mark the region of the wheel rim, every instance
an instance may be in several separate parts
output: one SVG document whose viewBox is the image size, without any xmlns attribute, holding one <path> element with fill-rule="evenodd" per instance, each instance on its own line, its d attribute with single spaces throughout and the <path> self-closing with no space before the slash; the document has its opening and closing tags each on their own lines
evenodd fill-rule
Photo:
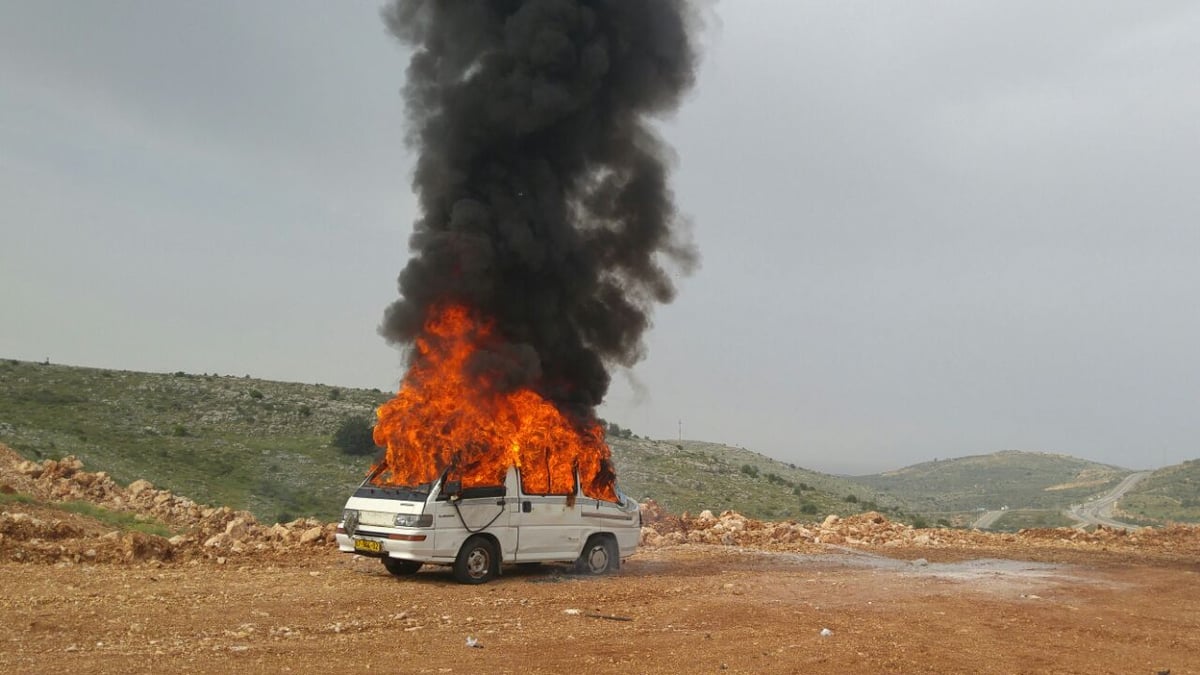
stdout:
<svg viewBox="0 0 1200 675">
<path fill-rule="evenodd" d="M 490 567 L 490 555 L 484 548 L 476 548 L 471 550 L 467 558 L 467 570 L 469 577 L 477 579 L 486 576 Z"/>
<path fill-rule="evenodd" d="M 590 551 L 588 557 L 588 563 L 589 571 L 593 573 L 602 573 L 607 569 L 609 560 L 608 553 L 606 547 L 602 545 L 596 545 Z"/>
</svg>

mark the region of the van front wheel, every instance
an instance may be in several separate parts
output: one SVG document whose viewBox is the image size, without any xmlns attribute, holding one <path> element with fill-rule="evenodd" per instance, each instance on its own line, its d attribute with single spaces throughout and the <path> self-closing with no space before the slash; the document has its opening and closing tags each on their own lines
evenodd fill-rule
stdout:
<svg viewBox="0 0 1200 675">
<path fill-rule="evenodd" d="M 397 576 L 410 576 L 416 573 L 422 567 L 422 563 L 408 560 L 387 557 L 382 559 L 385 567 L 390 574 Z"/>
<path fill-rule="evenodd" d="M 582 574 L 601 575 L 619 568 L 619 556 L 616 545 L 612 538 L 607 536 L 595 536 L 589 539 L 575 564 L 576 571 Z"/>
<path fill-rule="evenodd" d="M 489 539 L 477 536 L 468 539 L 459 551 L 453 566 L 453 572 L 456 580 L 465 584 L 481 584 L 487 582 L 495 575 L 495 571 L 498 566 L 498 559 L 495 547 Z"/>
</svg>

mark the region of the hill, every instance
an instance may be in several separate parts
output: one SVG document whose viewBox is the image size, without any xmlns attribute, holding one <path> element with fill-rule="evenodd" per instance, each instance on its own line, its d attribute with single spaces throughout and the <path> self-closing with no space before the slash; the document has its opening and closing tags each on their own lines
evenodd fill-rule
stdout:
<svg viewBox="0 0 1200 675">
<path fill-rule="evenodd" d="M 654 441 L 646 439 L 616 438 L 609 436 L 621 488 L 638 499 L 652 498 L 672 512 L 711 510 L 715 512 L 731 509 L 755 518 L 788 519 L 815 519 L 832 513 L 849 514 L 875 510 L 901 515 L 902 504 L 897 499 L 884 497 L 876 490 L 846 479 L 805 469 L 775 460 L 747 449 L 699 441 Z"/>
<path fill-rule="evenodd" d="M 996 453 L 921 463 L 886 473 L 854 477 L 855 480 L 907 503 L 911 509 L 921 513 L 964 512 L 1009 508 L 1018 509 L 1061 509 L 1110 488 L 1131 472 L 1126 469 L 1057 454 L 1034 452 L 1002 451 Z"/>
<path fill-rule="evenodd" d="M 199 501 L 248 510 L 264 522 L 283 522 L 312 515 L 329 521 L 339 515 L 346 497 L 370 465 L 370 458 L 347 456 L 329 445 L 335 429 L 347 416 L 366 416 L 392 395 L 388 392 L 313 384 L 290 383 L 218 374 L 149 373 L 0 360 L 0 440 L 32 460 L 77 456 L 91 469 L 105 471 L 122 484 L 141 479 Z M 695 441 L 677 443 L 614 437 L 610 439 L 621 488 L 638 500 L 652 497 L 670 511 L 733 509 L 752 517 L 818 519 L 829 513 L 851 514 L 875 508 L 899 516 L 898 502 L 849 481 L 778 462 L 749 450 Z"/>
<path fill-rule="evenodd" d="M 249 510 L 266 522 L 285 522 L 304 515 L 331 519 L 339 514 L 347 494 L 368 469 L 369 458 L 349 457 L 330 447 L 331 434 L 345 416 L 367 414 L 390 396 L 384 392 L 311 384 L 286 383 L 225 375 L 166 374 L 110 370 L 3 360 L 0 369 L 0 440 L 32 460 L 76 455 L 94 470 L 104 470 L 121 484 L 143 479 L 199 501 Z"/>
<path fill-rule="evenodd" d="M 1200 460 L 1190 460 L 1180 464 L 1161 468 L 1142 481 L 1119 502 L 1119 508 L 1122 513 L 1142 521 L 1159 524 L 1167 522 L 1200 522 Z"/>
</svg>

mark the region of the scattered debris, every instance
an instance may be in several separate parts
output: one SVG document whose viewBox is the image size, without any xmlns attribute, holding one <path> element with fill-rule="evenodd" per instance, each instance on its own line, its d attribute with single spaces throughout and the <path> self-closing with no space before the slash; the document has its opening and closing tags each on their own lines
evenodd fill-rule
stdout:
<svg viewBox="0 0 1200 675">
<path fill-rule="evenodd" d="M 821 632 L 820 630 L 820 635 L 823 637 L 828 637 L 832 635 L 833 634 L 832 630 L 831 630 L 827 628 L 822 628 Z"/>
<path fill-rule="evenodd" d="M 588 618 L 602 619 L 606 620 L 626 622 L 633 621 L 633 617 L 628 617 L 613 615 L 608 615 L 596 613 L 589 613 L 584 615 Z"/>
<path fill-rule="evenodd" d="M 469 636 L 466 639 L 466 646 L 469 648 L 473 648 L 482 649 L 483 647 L 476 638 Z"/>
</svg>

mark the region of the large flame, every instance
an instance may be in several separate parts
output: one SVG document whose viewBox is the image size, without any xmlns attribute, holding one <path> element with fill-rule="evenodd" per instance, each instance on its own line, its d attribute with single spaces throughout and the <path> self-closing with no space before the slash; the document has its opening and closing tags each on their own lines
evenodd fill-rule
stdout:
<svg viewBox="0 0 1200 675">
<path fill-rule="evenodd" d="M 501 485 L 508 467 L 518 466 L 524 491 L 536 494 L 574 494 L 576 469 L 586 496 L 617 502 L 610 453 L 601 427 L 595 419 L 573 423 L 556 407 L 529 388 L 503 392 L 486 369 L 473 368 L 472 358 L 494 338 L 491 323 L 477 318 L 464 306 L 444 305 L 432 311 L 416 344 L 417 351 L 396 397 L 379 408 L 374 441 L 387 449 L 377 483 L 413 486 L 434 481 L 448 466 L 465 487 Z"/>
</svg>

